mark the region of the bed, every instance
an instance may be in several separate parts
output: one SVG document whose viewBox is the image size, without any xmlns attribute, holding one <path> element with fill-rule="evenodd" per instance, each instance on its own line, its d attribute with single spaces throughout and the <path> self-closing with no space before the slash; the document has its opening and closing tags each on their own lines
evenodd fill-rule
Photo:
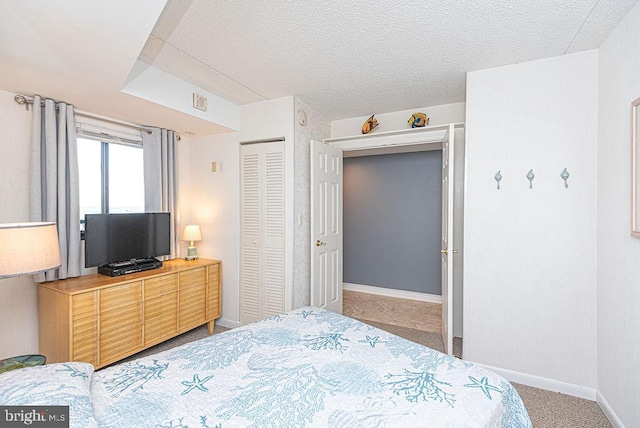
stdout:
<svg viewBox="0 0 640 428">
<path fill-rule="evenodd" d="M 504 378 L 481 367 L 441 353 L 347 317 L 312 307 L 305 307 L 149 356 L 96 371 L 89 364 L 73 362 L 20 369 L 0 375 L 0 404 L 31 405 L 70 405 L 70 419 L 72 427 L 197 427 L 208 428 L 253 427 L 466 427 L 532 427 L 530 419 L 517 392 Z"/>
</svg>

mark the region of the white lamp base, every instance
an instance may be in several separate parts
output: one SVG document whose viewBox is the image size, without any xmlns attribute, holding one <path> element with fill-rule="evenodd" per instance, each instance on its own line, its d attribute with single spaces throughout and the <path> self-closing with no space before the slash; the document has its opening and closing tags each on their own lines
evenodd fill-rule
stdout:
<svg viewBox="0 0 640 428">
<path fill-rule="evenodd" d="M 188 252 L 186 258 L 185 256 L 185 260 L 189 261 L 190 260 L 197 260 L 199 257 L 196 252 L 196 247 L 192 245 L 188 247 Z"/>
</svg>

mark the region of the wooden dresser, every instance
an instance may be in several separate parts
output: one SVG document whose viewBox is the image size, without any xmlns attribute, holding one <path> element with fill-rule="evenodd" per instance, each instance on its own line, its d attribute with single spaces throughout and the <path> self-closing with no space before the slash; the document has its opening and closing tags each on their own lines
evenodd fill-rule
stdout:
<svg viewBox="0 0 640 428">
<path fill-rule="evenodd" d="M 98 369 L 199 326 L 208 323 L 209 334 L 213 334 L 214 322 L 221 314 L 221 261 L 202 259 L 190 261 L 177 259 L 164 262 L 162 268 L 116 277 L 112 277 L 96 274 L 63 280 L 44 282 L 39 285 L 39 352 L 46 356 L 48 363 L 71 361 L 91 362 Z"/>
</svg>

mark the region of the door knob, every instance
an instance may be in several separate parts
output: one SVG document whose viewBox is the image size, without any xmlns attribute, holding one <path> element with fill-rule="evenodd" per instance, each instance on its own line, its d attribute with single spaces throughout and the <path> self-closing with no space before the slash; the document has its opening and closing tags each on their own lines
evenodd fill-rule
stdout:
<svg viewBox="0 0 640 428">
<path fill-rule="evenodd" d="M 326 243 L 319 240 L 317 240 L 315 244 L 316 244 L 316 246 L 326 245 Z"/>
<path fill-rule="evenodd" d="M 448 249 L 442 249 L 439 251 L 443 254 L 448 254 Z M 457 254 L 458 252 L 458 250 L 453 250 L 453 254 Z"/>
</svg>

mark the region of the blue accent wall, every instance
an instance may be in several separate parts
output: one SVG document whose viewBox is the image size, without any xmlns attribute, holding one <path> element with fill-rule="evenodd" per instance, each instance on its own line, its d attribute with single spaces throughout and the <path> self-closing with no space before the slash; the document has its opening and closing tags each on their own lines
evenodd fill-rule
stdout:
<svg viewBox="0 0 640 428">
<path fill-rule="evenodd" d="M 440 243 L 441 239 L 441 150 L 432 151 L 344 158 L 344 282 L 440 295 L 441 291 Z"/>
</svg>

